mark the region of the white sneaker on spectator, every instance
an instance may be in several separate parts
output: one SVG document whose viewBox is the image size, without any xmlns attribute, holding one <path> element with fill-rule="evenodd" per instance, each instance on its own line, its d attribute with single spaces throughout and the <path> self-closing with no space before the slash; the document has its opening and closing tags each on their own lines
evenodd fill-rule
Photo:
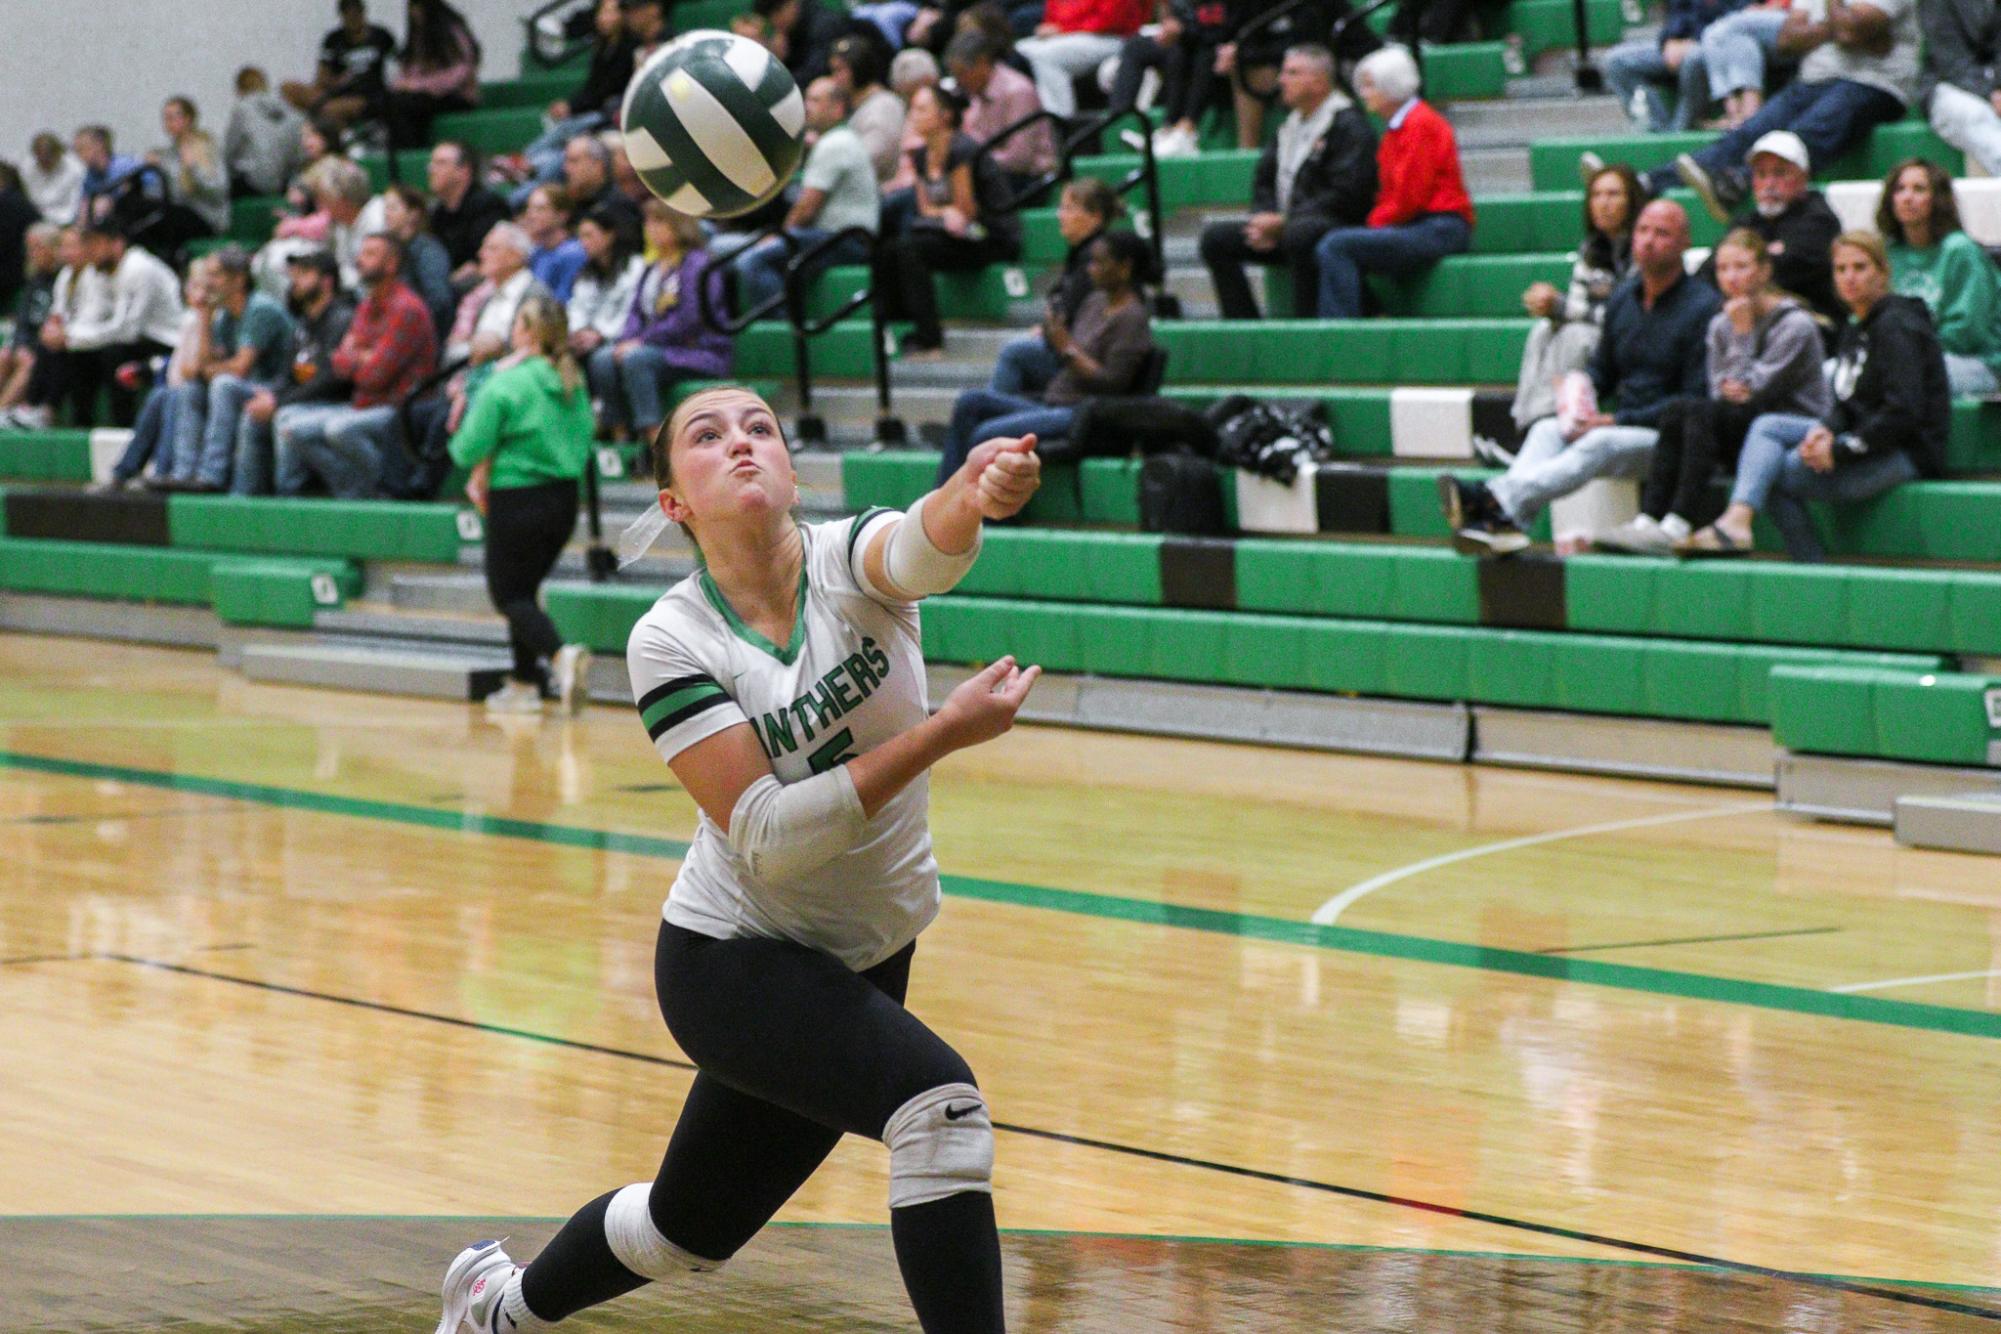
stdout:
<svg viewBox="0 0 2001 1334">
<path fill-rule="evenodd" d="M 566 644 L 559 649 L 552 659 L 550 671 L 551 684 L 560 712 L 570 715 L 580 713 L 588 699 L 587 675 L 592 656 L 591 651 L 582 645 Z"/>
<path fill-rule="evenodd" d="M 1588 150 L 1579 155 L 1578 170 L 1581 183 L 1588 189 L 1594 177 L 1606 167 L 1605 159 L 1595 151 Z"/>
<path fill-rule="evenodd" d="M 1644 513 L 1627 522 L 1597 535 L 1593 539 L 1594 546 L 1601 549 L 1640 555 L 1667 556 L 1672 553 L 1674 540 L 1655 519 Z"/>
<path fill-rule="evenodd" d="M 0 420 L 0 424 L 10 429 L 37 431 L 48 429 L 51 421 L 51 412 L 47 407 L 35 406 L 18 406 L 8 410 Z"/>
<path fill-rule="evenodd" d="M 1154 132 L 1153 141 L 1153 150 L 1156 158 L 1169 157 L 1189 157 L 1198 155 L 1200 151 L 1198 138 L 1193 131 L 1170 126 Z"/>
<path fill-rule="evenodd" d="M 532 684 L 509 678 L 501 688 L 485 698 L 485 710 L 491 715 L 524 715 L 541 713 L 543 702 L 540 690 Z"/>
</svg>

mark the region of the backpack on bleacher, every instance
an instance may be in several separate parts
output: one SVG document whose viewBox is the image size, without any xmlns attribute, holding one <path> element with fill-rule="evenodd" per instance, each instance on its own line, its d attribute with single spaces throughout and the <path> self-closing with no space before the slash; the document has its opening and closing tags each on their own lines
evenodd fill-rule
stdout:
<svg viewBox="0 0 2001 1334">
<path fill-rule="evenodd" d="M 1260 402 L 1238 394 L 1219 402 L 1210 409 L 1221 442 L 1216 461 L 1224 466 L 1240 468 L 1287 485 L 1293 482 L 1303 464 L 1331 460 L 1334 444 L 1321 402 L 1306 404 Z"/>
<path fill-rule="evenodd" d="M 1151 455 L 1142 462 L 1139 480 L 1140 525 L 1143 531 L 1190 535 L 1212 536 L 1226 534 L 1228 528 L 1223 501 L 1221 473 L 1210 459 L 1189 453 L 1173 452 Z"/>
</svg>

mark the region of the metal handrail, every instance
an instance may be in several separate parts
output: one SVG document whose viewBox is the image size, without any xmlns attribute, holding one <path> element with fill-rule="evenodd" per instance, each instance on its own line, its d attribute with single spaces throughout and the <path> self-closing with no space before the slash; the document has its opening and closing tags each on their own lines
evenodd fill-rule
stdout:
<svg viewBox="0 0 2001 1334">
<path fill-rule="evenodd" d="M 995 212 L 1002 214 L 1015 213 L 1039 200 L 1054 186 L 1069 179 L 1069 152 L 1065 151 L 1068 141 L 1066 130 L 1070 121 L 1046 110 L 1039 109 L 1004 127 L 980 145 L 969 165 L 975 167 L 981 160 L 991 160 L 1001 146 L 1038 125 L 1047 123 L 1054 127 L 1056 135 L 1065 137 L 1059 140 L 1056 165 L 1032 179 L 1024 189 L 1014 192 L 995 206 Z"/>
<path fill-rule="evenodd" d="M 559 52 L 553 54 L 547 53 L 538 38 L 547 34 L 540 24 L 545 17 L 567 8 L 595 8 L 591 0 L 547 0 L 522 19 L 525 30 L 524 49 L 535 62 L 545 69 L 552 69 L 566 62 L 590 42 L 588 36 L 568 40 Z"/>
<path fill-rule="evenodd" d="M 1054 123 L 1062 131 L 1057 143 L 1057 162 L 1053 167 L 1030 180 L 1027 185 L 996 205 L 994 211 L 1005 216 L 1044 199 L 1051 189 L 1072 179 L 1074 162 L 1086 145 L 1096 144 L 1107 129 L 1126 118 L 1136 119 L 1140 126 L 1139 142 L 1140 166 L 1112 185 L 1121 197 L 1144 185 L 1148 240 L 1153 252 L 1155 272 L 1164 275 L 1166 271 L 1157 163 L 1151 139 L 1152 122 L 1134 107 L 1108 111 L 1073 123 L 1041 109 L 1006 126 L 978 148 L 973 162 L 992 157 L 995 150 L 1009 139 L 1045 121 Z"/>
<path fill-rule="evenodd" d="M 712 331 L 733 338 L 754 323 L 777 313 L 788 305 L 788 294 L 784 292 L 733 318 L 719 315 L 713 304 L 712 287 L 721 285 L 708 280 L 721 276 L 719 264 L 699 284 L 696 296 L 698 315 Z M 799 242 L 783 228 L 783 224 L 773 224 L 756 233 L 749 242 L 734 253 L 741 255 L 761 245 L 767 240 L 776 238 L 787 252 L 788 261 L 798 253 Z"/>
<path fill-rule="evenodd" d="M 902 444 L 908 436 L 905 424 L 893 414 L 887 354 L 886 325 L 880 301 L 876 301 L 874 251 L 879 238 L 868 227 L 852 226 L 823 237 L 791 256 L 786 265 L 783 296 L 792 325 L 801 410 L 796 431 L 802 444 L 821 444 L 827 439 L 824 421 L 811 411 L 811 378 L 808 347 L 810 339 L 827 332 L 865 304 L 871 308 L 871 355 L 878 405 L 875 441 L 879 444 Z M 852 294 L 830 314 L 810 321 L 805 314 L 806 282 L 820 270 L 813 262 L 832 249 L 857 239 L 867 245 L 869 279 L 864 287 Z"/>
</svg>

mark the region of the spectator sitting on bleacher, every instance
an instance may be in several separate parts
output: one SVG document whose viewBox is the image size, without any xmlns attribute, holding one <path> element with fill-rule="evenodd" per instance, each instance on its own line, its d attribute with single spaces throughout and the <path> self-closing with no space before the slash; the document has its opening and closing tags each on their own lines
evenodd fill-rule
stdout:
<svg viewBox="0 0 2001 1334">
<path fill-rule="evenodd" d="M 1729 506 L 1715 523 L 1692 536 L 1685 549 L 1712 555 L 1738 555 L 1750 550 L 1754 515 L 1765 511 L 1779 530 L 1789 555 L 1800 562 L 1821 561 L 1826 553 L 1806 505 L 1810 501 L 1855 504 L 1908 481 L 1942 474 L 1951 407 L 1943 355 L 1923 302 L 1890 292 L 1890 265 L 1881 239 L 1872 232 L 1850 231 L 1837 238 L 1833 248 L 1834 282 L 1852 317 L 1842 331 L 1831 376 L 1834 404 L 1823 418 L 1770 413 L 1755 420 L 1746 439 Z"/>
<path fill-rule="evenodd" d="M 29 162 L 22 172 L 24 188 L 42 218 L 58 225 L 66 225 L 77 217 L 82 199 L 85 169 L 80 160 L 67 150 L 58 136 L 48 130 L 35 133 L 31 141 Z"/>
<path fill-rule="evenodd" d="M 1108 183 L 1096 177 L 1077 177 L 1067 183 L 1059 197 L 1056 220 L 1059 232 L 1068 247 L 1062 273 L 1047 297 L 1045 323 L 1031 334 L 1009 340 L 1000 351 L 988 388 L 998 394 L 1017 396 L 1041 393 L 1064 365 L 1047 335 L 1052 325 L 1074 326 L 1083 303 L 1093 290 L 1087 262 L 1092 245 L 1111 223 L 1124 214 L 1124 204 Z"/>
<path fill-rule="evenodd" d="M 59 251 L 64 231 L 53 223 L 41 222 L 31 225 L 24 236 L 24 282 L 16 298 L 12 313 L 13 327 L 6 345 L 0 348 L 0 428 L 6 424 L 6 414 L 23 401 L 34 364 L 40 329 L 54 306 L 56 280 L 61 266 Z"/>
<path fill-rule="evenodd" d="M 491 602 L 507 621 L 513 662 L 509 681 L 485 702 L 490 713 L 539 713 L 545 691 L 554 695 L 563 712 L 574 713 L 584 704 L 589 652 L 580 645 L 566 645 L 538 601 L 537 592 L 575 533 L 579 504 L 578 482 L 589 465 L 594 427 L 589 391 L 569 345 L 569 330 L 562 306 L 544 295 L 525 301 L 510 332 L 511 353 L 482 389 L 448 446 L 452 461 L 471 470 L 465 493 L 486 521 L 485 570 Z"/>
<path fill-rule="evenodd" d="M 764 44 L 787 68 L 801 87 L 828 72 L 828 59 L 834 43 L 848 31 L 846 13 L 812 0 L 752 0 L 751 11 L 730 21 L 733 32 Z"/>
<path fill-rule="evenodd" d="M 1788 0 L 1757 0 L 1711 21 L 1702 31 L 1699 50 L 1707 76 L 1710 101 L 1723 107 L 1723 128 L 1735 129 L 1761 110 L 1765 96 L 1775 82 L 1774 67 L 1779 67 L 1780 77 L 1789 76 L 1795 60 L 1778 51 L 1778 41 L 1790 9 Z"/>
<path fill-rule="evenodd" d="M 1928 160 L 1913 158 L 1899 164 L 1886 176 L 1876 218 L 1890 260 L 1893 292 L 1922 301 L 1930 311 L 1943 352 L 1951 393 L 1955 396 L 1989 396 L 2001 391 L 2001 275 L 1985 250 L 1962 230 L 1950 176 Z"/>
<path fill-rule="evenodd" d="M 311 83 L 287 82 L 280 89 L 286 100 L 309 117 L 325 117 L 344 127 L 381 120 L 386 104 L 386 66 L 396 49 L 395 38 L 386 28 L 369 23 L 364 0 L 338 0 L 339 25 L 325 36 L 320 46 L 315 74 Z"/>
<path fill-rule="evenodd" d="M 1088 271 L 1093 290 L 1078 311 L 1074 329 L 1053 315 L 1044 328 L 1060 368 L 1038 398 L 981 389 L 965 389 L 955 402 L 939 465 L 940 484 L 956 472 L 973 446 L 987 439 L 1033 434 L 1044 442 L 1067 438 L 1077 405 L 1088 398 L 1132 395 L 1153 345 L 1146 303 L 1136 286 L 1136 277 L 1146 272 L 1152 258 L 1146 243 L 1133 232 L 1112 232 L 1101 235 L 1089 248 Z"/>
<path fill-rule="evenodd" d="M 125 448 L 114 463 L 107 480 L 88 488 L 95 493 L 115 492 L 135 486 L 148 465 L 157 457 L 164 463 L 170 460 L 173 436 L 185 395 L 198 367 L 211 262 L 205 257 L 191 263 L 182 287 L 183 309 L 173 350 L 165 359 L 161 372 L 144 397 Z"/>
<path fill-rule="evenodd" d="M 1711 321 L 1706 335 L 1708 396 L 1675 398 L 1661 418 L 1657 444 L 1641 496 L 1640 512 L 1633 520 L 1595 538 L 1595 546 L 1644 554 L 1665 555 L 1691 535 L 1689 515 L 1701 515 L 1719 466 L 1733 466 L 1753 421 L 1765 413 L 1790 413 L 1819 417 L 1831 408 L 1831 394 L 1822 370 L 1824 351 L 1819 322 L 1801 301 L 1777 288 L 1765 239 L 1741 227 L 1728 234 L 1715 250 L 1715 270 L 1725 305 Z"/>
<path fill-rule="evenodd" d="M 335 122 L 322 118 L 306 121 L 299 129 L 296 156 L 302 164 L 286 183 L 283 192 L 285 201 L 274 225 L 274 236 L 289 239 L 309 239 L 324 243 L 329 220 L 319 210 L 314 184 L 323 163 L 346 158 L 341 130 Z"/>
<path fill-rule="evenodd" d="M 284 308 L 264 293 L 253 291 L 248 254 L 231 244 L 208 258 L 208 280 L 194 309 L 197 315 L 196 346 L 173 431 L 168 465 L 158 489 L 218 494 L 229 487 L 241 419 L 246 403 L 259 392 L 279 388 L 290 368 L 294 349 L 292 323 Z"/>
<path fill-rule="evenodd" d="M 1111 108 L 1121 110 L 1138 105 L 1146 73 L 1157 72 L 1160 86 L 1154 105 L 1162 111 L 1161 126 L 1152 133 L 1155 157 L 1193 156 L 1201 152 L 1197 136 L 1199 118 L 1231 84 L 1222 49 L 1233 44 L 1238 27 L 1253 14 L 1241 0 L 1161 0 L 1154 31 L 1129 37 L 1121 48 L 1109 96 Z"/>
<path fill-rule="evenodd" d="M 635 68 L 643 63 L 670 36 L 665 0 L 622 0 L 624 30 L 632 43 Z"/>
<path fill-rule="evenodd" d="M 26 277 L 25 239 L 28 231 L 39 219 L 39 214 L 25 192 L 19 172 L 12 163 L 0 159 L 0 311 L 12 306 Z"/>
<path fill-rule="evenodd" d="M 422 145 L 429 140 L 431 121 L 439 114 L 473 109 L 479 102 L 478 72 L 482 54 L 480 45 L 463 15 L 445 0 L 408 0 L 406 41 L 398 54 L 400 69 L 390 81 L 385 118 L 389 127 L 391 148 Z"/>
<path fill-rule="evenodd" d="M 885 200 L 884 233 L 900 233 L 901 225 L 892 225 L 892 214 L 905 220 L 915 204 L 909 193 L 916 183 L 913 152 L 921 147 L 923 140 L 911 126 L 908 107 L 920 89 L 937 86 L 942 80 L 942 71 L 931 52 L 916 47 L 898 52 L 890 65 L 893 94 L 906 106 L 899 139 L 899 159 L 896 169 L 882 183 Z M 900 212 L 897 204 L 898 196 L 902 196 Z"/>
<path fill-rule="evenodd" d="M 1045 0 L 1043 21 L 1035 28 L 1035 35 L 1018 42 L 1016 49 L 1032 68 L 1042 107 L 1062 118 L 1074 117 L 1077 111 L 1074 81 L 1117 56 L 1128 38 L 1136 34 L 1153 9 L 1147 0 Z"/>
<path fill-rule="evenodd" d="M 463 291 L 476 281 L 477 256 L 482 241 L 495 224 L 510 218 L 505 201 L 478 181 L 478 161 L 470 148 L 460 141 L 446 140 L 433 147 L 428 162 L 427 181 L 432 198 L 430 230 L 444 246 L 451 264 L 453 285 Z M 580 201 L 586 197 L 572 182 L 571 197 Z"/>
<path fill-rule="evenodd" d="M 888 60 L 879 42 L 858 33 L 836 41 L 829 57 L 830 74 L 840 85 L 851 107 L 847 123 L 861 140 L 868 153 L 879 186 L 896 173 L 906 107 L 900 97 L 883 85 Z"/>
<path fill-rule="evenodd" d="M 179 334 L 182 312 L 179 281 L 172 269 L 141 246 L 130 243 L 111 221 L 98 221 L 85 227 L 85 256 L 107 279 L 109 308 L 102 319 L 80 318 L 60 331 L 57 343 L 64 381 L 71 385 L 75 403 L 93 405 L 98 387 L 107 391 L 114 425 L 129 426 L 137 414 L 133 391 L 120 383 L 115 371 L 127 361 L 145 362 L 171 351 Z"/>
<path fill-rule="evenodd" d="M 621 148 L 614 149 L 612 140 L 623 141 L 618 131 L 606 131 L 600 136 L 584 135 L 572 139 L 565 149 L 562 186 L 573 208 L 580 214 L 607 206 L 625 212 L 632 227 L 640 227 L 640 203 L 622 189 L 617 181 L 616 162 L 625 156 Z M 639 188 L 645 194 L 643 183 Z"/>
<path fill-rule="evenodd" d="M 1322 236 L 1314 248 L 1319 281 L 1318 314 L 1323 319 L 1357 318 L 1364 313 L 1364 277 L 1373 272 L 1404 279 L 1426 272 L 1445 256 L 1466 251 L 1470 245 L 1475 211 L 1464 183 L 1455 136 L 1447 120 L 1419 96 L 1419 72 L 1407 48 L 1389 45 L 1364 58 L 1355 68 L 1356 94 L 1387 127 L 1377 147 L 1378 193 L 1363 227 L 1339 227 Z"/>
<path fill-rule="evenodd" d="M 2001 174 L 2001 5 L 1995 0 L 1927 0 L 1919 7 L 1924 36 L 1924 62 L 1921 74 L 1921 99 L 1935 133 L 1979 165 L 1988 176 Z"/>
<path fill-rule="evenodd" d="M 593 18 L 593 35 L 585 78 L 569 98 L 552 102 L 545 112 L 548 128 L 525 148 L 521 154 L 529 174 L 527 181 L 509 201 L 517 210 L 525 206 L 527 193 L 534 185 L 557 182 L 563 175 L 564 151 L 570 141 L 580 135 L 592 134 L 615 121 L 620 103 L 634 72 L 634 44 L 627 32 L 620 0 L 598 0 Z"/>
<path fill-rule="evenodd" d="M 165 172 L 170 186 L 169 212 L 177 219 L 176 234 L 191 240 L 226 233 L 230 226 L 229 179 L 223 157 L 213 137 L 198 125 L 198 110 L 191 99 L 178 95 L 166 99 L 161 112 L 161 123 L 169 142 L 147 153 L 146 161 Z"/>
<path fill-rule="evenodd" d="M 1590 411 L 1544 418 L 1530 429 L 1516 458 L 1503 477 L 1480 484 L 1441 474 L 1438 488 L 1456 548 L 1471 554 L 1506 555 L 1529 545 L 1525 529 L 1553 501 L 1600 477 L 1640 478 L 1648 470 L 1660 418 L 1673 398 L 1705 393 L 1705 339 L 1708 325 L 1721 303 L 1716 289 L 1685 272 L 1684 257 L 1689 244 L 1689 219 L 1678 203 L 1656 200 L 1641 212 L 1634 228 L 1632 251 L 1633 274 L 1614 292 L 1605 312 L 1602 336 L 1587 375 L 1597 401 Z M 1607 413 L 1601 405 L 1617 395 L 1616 411 Z"/>
<path fill-rule="evenodd" d="M 1841 228 L 1839 219 L 1821 192 L 1812 188 L 1807 166 L 1808 154 L 1804 143 L 1790 131 L 1775 131 L 1759 137 L 1748 154 L 1753 205 L 1731 222 L 1733 227 L 1747 227 L 1766 239 L 1778 287 L 1803 299 L 1816 313 L 1837 324 L 1846 312 L 1834 293 L 1829 247 Z"/>
<path fill-rule="evenodd" d="M 436 367 L 437 343 L 422 300 L 401 280 L 403 256 L 400 242 L 384 232 L 365 238 L 357 260 L 364 296 L 330 363 L 333 374 L 353 387 L 348 404 L 300 403 L 276 414 L 275 484 L 279 495 L 301 495 L 316 476 L 338 498 L 368 498 L 378 493 L 387 451 L 400 448 L 396 439 L 398 407 Z"/>
<path fill-rule="evenodd" d="M 1557 383 L 1568 374 L 1585 369 L 1598 345 L 1606 301 L 1631 268 L 1631 230 L 1641 203 L 1640 187 L 1632 170 L 1623 164 L 1598 170 L 1587 185 L 1584 207 L 1584 235 L 1575 257 L 1567 293 L 1543 281 L 1532 284 L 1523 294 L 1524 309 L 1537 319 L 1526 341 L 1511 416 L 1520 430 L 1555 412 Z"/>
<path fill-rule="evenodd" d="M 647 202 L 644 211 L 647 242 L 658 257 L 643 274 L 618 340 L 593 354 L 587 364 L 588 376 L 614 440 L 636 437 L 649 443 L 663 421 L 673 388 L 683 380 L 726 376 L 731 362 L 731 339 L 710 328 L 700 315 L 699 294 L 703 283 L 721 284 L 700 223 L 672 211 L 656 198 Z"/>
<path fill-rule="evenodd" d="M 566 311 L 571 350 L 582 361 L 587 361 L 598 349 L 616 340 L 622 333 L 635 294 L 646 269 L 637 232 L 617 210 L 601 208 L 585 215 L 578 225 L 578 238 L 587 258 L 576 278 Z"/>
<path fill-rule="evenodd" d="M 45 429 L 71 382 L 66 376 L 67 362 L 60 354 L 63 331 L 75 323 L 103 318 L 110 306 L 109 283 L 88 259 L 80 227 L 73 225 L 63 228 L 57 243 L 58 270 L 51 291 L 50 306 L 39 327 L 31 331 L 35 350 L 27 382 L 0 418 L 0 429 Z M 88 420 L 89 404 L 78 403 L 77 420 Z"/>
<path fill-rule="evenodd" d="M 1709 84 L 1699 39 L 1709 26 L 1741 5 L 1742 0 L 1668 0 L 1665 20 L 1658 36 L 1621 42 L 1604 55 L 1601 66 L 1607 83 L 1631 121 L 1653 132 L 1684 131 L 1696 126 L 1709 98 Z M 1673 100 L 1671 107 L 1662 95 L 1671 88 Z"/>
<path fill-rule="evenodd" d="M 945 48 L 945 67 L 966 97 L 967 107 L 962 125 L 964 134 L 983 145 L 1014 123 L 1043 109 L 1031 79 L 1001 62 L 991 40 L 978 32 L 960 31 Z M 1014 135 L 992 154 L 992 160 L 1005 172 L 1016 189 L 1049 172 L 1056 165 L 1056 147 L 1049 123 L 1044 121 Z"/>
<path fill-rule="evenodd" d="M 959 131 L 965 102 L 944 84 L 918 91 L 911 104 L 911 122 L 925 143 L 910 155 L 915 176 L 914 213 L 904 235 L 883 242 L 876 254 L 875 292 L 887 319 L 908 319 L 914 326 L 904 344 L 905 356 L 933 360 L 942 354 L 943 334 L 933 283 L 935 271 L 974 272 L 991 263 L 1016 258 L 1020 244 L 1020 215 L 999 210 L 1008 189 L 997 164 L 979 154 L 974 140 Z"/>
<path fill-rule="evenodd" d="M 805 90 L 805 121 L 813 140 L 799 178 L 798 190 L 784 221 L 784 231 L 800 251 L 849 228 L 861 227 L 873 235 L 878 227 L 881 202 L 875 172 L 863 142 L 844 121 L 848 110 L 846 95 L 833 77 L 827 75 L 810 83 Z M 789 253 L 782 239 L 773 237 L 738 253 L 730 263 L 736 278 L 738 310 L 747 312 L 780 294 Z M 808 282 L 830 265 L 867 263 L 872 246 L 869 238 L 851 237 L 818 256 L 801 276 Z"/>
<path fill-rule="evenodd" d="M 1797 135 L 1808 155 L 1806 171 L 1825 170 L 1849 147 L 1864 140 L 1877 125 L 1900 118 L 1917 90 L 1919 48 L 1917 0 L 1795 0 L 1778 43 L 1781 51 L 1802 56 L 1798 78 L 1744 123 L 1695 152 L 1682 154 L 1643 177 L 1651 195 L 1662 194 L 1678 180 L 1696 192 L 1717 222 L 1727 221 L 1750 187 L 1743 166 L 1753 145 L 1773 131 L 1790 130 Z"/>
<path fill-rule="evenodd" d="M 452 285 L 449 259 L 441 242 L 429 232 L 426 200 L 414 188 L 397 182 L 384 190 L 382 226 L 404 244 L 406 267 L 404 280 L 419 295 L 432 317 L 434 329 L 441 338 L 450 331 L 459 300 Z"/>
<path fill-rule="evenodd" d="M 299 163 L 303 117 L 281 97 L 271 91 L 263 69 L 246 65 L 237 72 L 235 83 L 237 95 L 225 128 L 222 152 L 231 194 L 249 196 L 281 194 Z"/>
<path fill-rule="evenodd" d="M 1252 187 L 1252 211 L 1248 219 L 1208 222 L 1200 236 L 1200 254 L 1211 275 L 1223 319 L 1257 319 L 1260 313 L 1243 270 L 1245 262 L 1290 269 L 1294 314 L 1303 318 L 1315 310 L 1319 296 L 1319 272 L 1314 248 L 1331 229 L 1364 221 L 1377 192 L 1376 139 L 1364 113 L 1334 88 L 1334 59 L 1326 47 L 1303 44 L 1286 52 L 1280 75 L 1281 97 L 1290 112 L 1258 160 Z"/>
<path fill-rule="evenodd" d="M 466 361 L 477 368 L 505 353 L 520 304 L 531 295 L 549 291 L 528 265 L 536 247 L 527 232 L 517 224 L 505 221 L 494 226 L 483 241 L 477 258 L 481 282 L 463 297 L 444 345 L 445 362 Z"/>
<path fill-rule="evenodd" d="M 325 243 L 341 266 L 344 279 L 353 287 L 361 284 L 357 256 L 364 238 L 385 228 L 386 205 L 381 198 L 371 196 L 372 187 L 366 170 L 352 160 L 336 159 L 324 163 L 317 171 L 313 186 L 317 207 L 328 215 Z"/>
<path fill-rule="evenodd" d="M 340 290 L 338 264 L 327 250 L 314 250 L 290 255 L 288 262 L 288 308 L 293 330 L 287 373 L 278 384 L 261 388 L 245 402 L 238 430 L 232 467 L 231 492 L 237 495 L 271 495 L 274 488 L 274 419 L 278 413 L 294 406 L 344 403 L 352 387 L 334 371 L 332 360 L 355 316 L 355 303 Z"/>
<path fill-rule="evenodd" d="M 145 165 L 138 158 L 114 153 L 112 132 L 103 125 L 87 125 L 76 131 L 73 141 L 74 154 L 84 169 L 81 185 L 81 208 L 101 217 L 104 206 L 98 203 Z M 88 221 L 80 210 L 79 221 Z"/>
<path fill-rule="evenodd" d="M 561 186 L 541 185 L 532 190 L 518 220 L 534 246 L 528 267 L 559 302 L 567 302 L 576 276 L 585 260 L 583 249 L 570 233 L 573 216 L 571 201 Z"/>
<path fill-rule="evenodd" d="M 604 130 L 596 139 L 605 150 L 610 185 L 594 199 L 578 205 L 586 212 L 598 207 L 610 207 L 623 211 L 634 228 L 641 225 L 643 207 L 653 196 L 639 176 L 624 147 L 622 133 L 617 130 Z M 570 185 L 573 200 L 579 199 L 575 187 Z"/>
</svg>

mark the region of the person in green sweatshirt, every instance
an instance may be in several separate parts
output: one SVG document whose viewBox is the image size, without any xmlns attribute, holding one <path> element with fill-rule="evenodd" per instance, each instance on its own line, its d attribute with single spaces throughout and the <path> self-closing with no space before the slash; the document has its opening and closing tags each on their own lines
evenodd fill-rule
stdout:
<svg viewBox="0 0 2001 1334">
<path fill-rule="evenodd" d="M 2001 275 L 1985 250 L 1962 229 L 1949 177 L 1940 167 L 1920 157 L 1897 164 L 1886 177 L 1876 220 L 1891 261 L 1893 293 L 1921 300 L 1931 313 L 1945 357 L 1950 389 L 1954 396 L 1985 396 L 2001 391 Z"/>
<path fill-rule="evenodd" d="M 485 702 L 492 713 L 540 713 L 545 696 L 553 696 L 565 712 L 576 712 L 585 701 L 589 651 L 581 645 L 566 645 L 538 600 L 538 590 L 574 533 L 579 508 L 578 483 L 590 461 L 595 423 L 582 371 L 568 347 L 568 325 L 563 306 L 545 295 L 525 299 L 512 327 L 511 353 L 473 395 L 463 421 L 448 443 L 452 460 L 472 471 L 465 492 L 486 520 L 485 565 L 489 595 L 508 623 L 513 662 L 509 681 Z"/>
</svg>

